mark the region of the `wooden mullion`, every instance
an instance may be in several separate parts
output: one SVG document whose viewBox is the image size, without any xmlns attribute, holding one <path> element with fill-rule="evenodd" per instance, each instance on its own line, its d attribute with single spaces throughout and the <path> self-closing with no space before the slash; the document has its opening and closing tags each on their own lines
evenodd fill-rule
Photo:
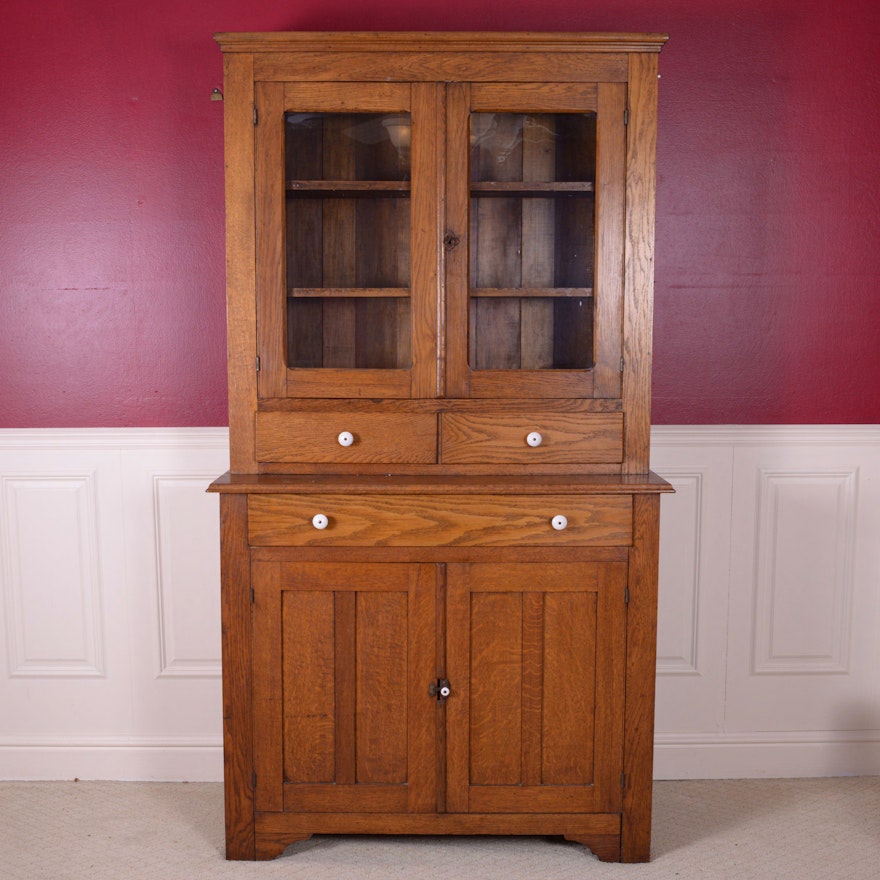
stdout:
<svg viewBox="0 0 880 880">
<path fill-rule="evenodd" d="M 356 743 L 355 739 L 356 695 L 355 681 L 356 667 L 356 593 L 352 590 L 334 591 L 335 695 L 335 783 L 339 785 L 352 784 L 356 781 Z"/>
<path fill-rule="evenodd" d="M 471 566 L 466 563 L 449 563 L 447 567 L 447 624 L 446 635 L 447 657 L 447 670 L 453 694 L 446 703 L 447 779 L 446 807 L 448 813 L 467 813 L 469 809 L 470 727 L 470 602 L 471 596 L 468 586 L 468 576 Z"/>
<path fill-rule="evenodd" d="M 469 387 L 468 345 L 473 326 L 469 327 L 469 253 L 475 246 L 468 227 L 469 207 L 469 115 L 470 85 L 458 82 L 447 85 L 446 190 L 446 221 L 444 233 L 453 237 L 451 246 L 444 249 L 446 305 L 446 397 L 468 397 Z"/>
<path fill-rule="evenodd" d="M 408 648 L 408 738 L 407 753 L 408 775 L 408 812 L 430 813 L 438 809 L 438 776 L 437 772 L 438 746 L 435 701 L 431 699 L 428 688 L 434 676 L 439 634 L 437 615 L 437 566 L 432 564 L 421 564 L 410 567 L 407 626 Z"/>
<path fill-rule="evenodd" d="M 543 705 L 542 698 L 544 669 L 543 618 L 544 592 L 535 590 L 524 592 L 523 598 L 522 693 L 522 785 L 527 786 L 536 786 L 542 783 L 542 727 Z"/>
<path fill-rule="evenodd" d="M 410 325 L 412 329 L 411 347 L 412 365 L 412 396 L 423 398 L 437 397 L 439 393 L 438 351 L 440 326 L 439 311 L 441 280 L 440 252 L 441 246 L 441 193 L 438 182 L 442 152 L 442 134 L 445 121 L 442 116 L 441 87 L 435 84 L 415 83 L 412 87 L 412 130 L 411 171 L 412 183 L 410 236 L 411 240 L 410 254 L 411 258 L 410 274 L 412 291 Z"/>
<path fill-rule="evenodd" d="M 285 206 L 278 164 L 284 156 L 284 88 L 276 83 L 260 83 L 255 85 L 255 100 L 260 122 L 255 128 L 256 146 L 256 271 L 258 298 L 257 327 L 260 363 L 259 394 L 261 398 L 283 397 L 287 394 L 285 352 L 287 317 L 285 313 L 286 298 L 285 219 Z"/>
</svg>

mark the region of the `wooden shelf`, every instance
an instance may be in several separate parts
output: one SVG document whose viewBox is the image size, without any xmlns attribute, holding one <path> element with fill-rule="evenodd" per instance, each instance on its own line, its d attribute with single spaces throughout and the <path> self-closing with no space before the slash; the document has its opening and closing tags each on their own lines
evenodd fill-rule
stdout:
<svg viewBox="0 0 880 880">
<path fill-rule="evenodd" d="M 411 190 L 411 181 L 380 180 L 376 181 L 358 180 L 287 180 L 286 185 L 287 195 L 304 194 L 331 197 L 378 196 L 392 197 L 397 196 L 401 197 L 408 196 Z"/>
<path fill-rule="evenodd" d="M 530 181 L 473 181 L 471 185 L 471 194 L 477 196 L 501 195 L 506 196 L 548 196 L 592 193 L 594 189 L 594 183 L 585 181 L 567 182 L 550 181 L 546 182 Z"/>
<path fill-rule="evenodd" d="M 409 298 L 411 294 L 410 288 L 372 288 L 350 287 L 333 287 L 331 288 L 291 288 L 288 292 L 288 298 Z"/>
<path fill-rule="evenodd" d="M 469 294 L 473 297 L 524 298 L 593 298 L 593 288 L 581 287 L 568 288 L 556 287 L 543 288 L 532 287 L 528 288 L 472 288 Z"/>
</svg>

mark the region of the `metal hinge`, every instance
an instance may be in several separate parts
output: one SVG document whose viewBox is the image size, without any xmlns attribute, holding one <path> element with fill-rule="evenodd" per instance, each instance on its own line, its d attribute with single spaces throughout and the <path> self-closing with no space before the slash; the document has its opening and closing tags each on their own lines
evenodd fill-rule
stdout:
<svg viewBox="0 0 880 880">
<path fill-rule="evenodd" d="M 256 106 L 254 106 L 253 109 L 253 123 L 255 126 L 258 125 L 258 110 Z"/>
<path fill-rule="evenodd" d="M 620 780 L 620 784 L 622 789 L 625 788 L 626 784 L 626 777 L 625 773 L 621 773 Z"/>
<path fill-rule="evenodd" d="M 620 358 L 619 367 L 619 373 L 623 373 L 625 369 L 625 361 L 623 357 Z"/>
<path fill-rule="evenodd" d="M 629 110 L 627 107 L 624 111 L 624 125 L 628 125 L 629 123 Z"/>
<path fill-rule="evenodd" d="M 630 592 L 628 587 L 626 587 L 625 590 L 624 594 L 625 604 L 629 605 L 630 599 Z"/>
<path fill-rule="evenodd" d="M 252 587 L 250 590 L 250 604 L 254 604 L 255 600 L 255 595 L 254 590 Z"/>
<path fill-rule="evenodd" d="M 255 359 L 255 364 L 256 372 L 260 372 L 261 368 L 261 360 L 259 356 L 258 355 Z"/>
<path fill-rule="evenodd" d="M 252 775 L 252 786 L 255 790 L 256 789 L 257 783 L 257 776 L 255 772 Z"/>
</svg>

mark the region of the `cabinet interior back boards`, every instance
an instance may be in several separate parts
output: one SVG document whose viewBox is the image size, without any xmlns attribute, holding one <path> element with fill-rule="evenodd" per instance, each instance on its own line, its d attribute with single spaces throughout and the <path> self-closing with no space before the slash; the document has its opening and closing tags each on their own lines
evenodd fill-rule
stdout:
<svg viewBox="0 0 880 880">
<path fill-rule="evenodd" d="M 273 33 L 217 35 L 224 57 L 231 470 L 211 486 L 221 499 L 225 784 L 228 858 L 267 859 L 314 833 L 559 835 L 583 843 L 604 860 L 643 861 L 649 859 L 659 494 L 670 488 L 648 469 L 657 70 L 663 34 Z"/>
</svg>

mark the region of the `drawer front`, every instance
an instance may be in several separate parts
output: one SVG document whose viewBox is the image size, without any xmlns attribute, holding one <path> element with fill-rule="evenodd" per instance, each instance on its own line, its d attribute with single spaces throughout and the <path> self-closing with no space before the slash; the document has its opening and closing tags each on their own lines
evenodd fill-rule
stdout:
<svg viewBox="0 0 880 880">
<path fill-rule="evenodd" d="M 583 414 L 537 413 L 531 414 L 473 414 L 450 413 L 442 415 L 441 430 L 441 462 L 458 464 L 496 463 L 551 464 L 599 463 L 619 463 L 623 456 L 623 417 L 621 413 Z"/>
<path fill-rule="evenodd" d="M 256 457 L 259 462 L 316 463 L 389 463 L 430 464 L 436 462 L 436 416 L 432 414 L 381 413 L 303 413 L 272 412 L 256 414 Z"/>
<path fill-rule="evenodd" d="M 283 495 L 255 495 L 249 497 L 249 536 L 252 546 L 359 546 L 364 547 L 509 546 L 620 546 L 632 543 L 632 496 L 520 495 L 516 496 L 448 495 Z"/>
</svg>

